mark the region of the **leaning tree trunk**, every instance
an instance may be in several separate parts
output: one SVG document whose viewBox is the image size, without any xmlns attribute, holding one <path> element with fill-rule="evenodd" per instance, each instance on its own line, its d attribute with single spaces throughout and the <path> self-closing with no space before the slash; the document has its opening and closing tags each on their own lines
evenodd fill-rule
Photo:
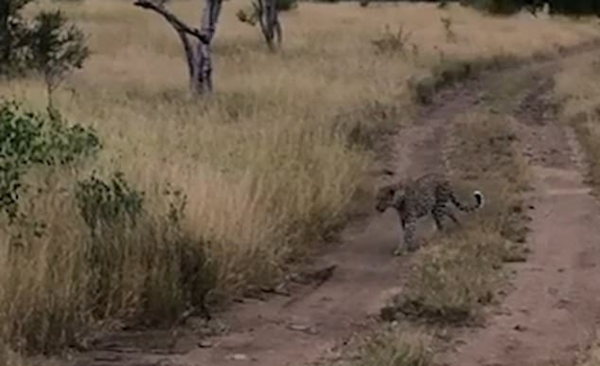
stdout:
<svg viewBox="0 0 600 366">
<path fill-rule="evenodd" d="M 211 43 L 215 33 L 222 5 L 222 0 L 204 0 L 205 4 L 201 18 L 200 30 L 191 27 L 185 24 L 164 6 L 164 0 L 136 0 L 133 5 L 146 9 L 152 10 L 163 16 L 173 27 L 177 33 L 184 49 L 187 63 L 191 90 L 194 94 L 210 93 L 213 88 L 212 76 Z"/>
</svg>

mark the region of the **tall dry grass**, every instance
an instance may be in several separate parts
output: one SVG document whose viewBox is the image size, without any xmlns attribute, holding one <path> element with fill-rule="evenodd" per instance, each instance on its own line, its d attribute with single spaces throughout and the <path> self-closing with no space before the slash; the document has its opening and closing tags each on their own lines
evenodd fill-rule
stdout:
<svg viewBox="0 0 600 366">
<path fill-rule="evenodd" d="M 600 344 L 599 346 L 597 342 L 591 346 L 588 352 L 588 353 L 585 358 L 585 361 L 577 365 L 582 366 L 596 366 L 600 365 Z"/>
<path fill-rule="evenodd" d="M 214 47 L 216 94 L 205 101 L 193 102 L 187 99 L 187 79 L 179 43 L 171 28 L 155 15 L 118 0 L 90 0 L 79 3 L 58 3 L 41 2 L 29 8 L 61 6 L 87 33 L 93 54 L 84 70 L 73 75 L 55 95 L 55 101 L 67 119 L 96 127 L 105 146 L 98 160 L 74 170 L 38 173 L 29 178 L 48 189 L 42 196 L 26 197 L 28 214 L 43 218 L 48 227 L 43 238 L 25 236 L 25 251 L 9 255 L 13 229 L 2 223 L 0 266 L 0 321 L 3 339 L 16 349 L 51 350 L 81 338 L 81 331 L 108 318 L 162 318 L 185 310 L 193 290 L 209 286 L 216 298 L 241 292 L 248 284 L 269 283 L 282 271 L 286 260 L 296 255 L 333 226 L 343 222 L 350 203 L 365 181 L 365 172 L 374 155 L 362 144 L 348 144 L 349 132 L 377 130 L 378 124 L 409 124 L 411 106 L 406 80 L 427 75 L 430 68 L 452 59 L 490 58 L 499 55 L 525 56 L 584 41 L 596 35 L 599 27 L 591 22 L 518 16 L 506 19 L 486 17 L 454 5 L 443 11 L 431 5 L 380 5 L 364 9 L 353 3 L 329 5 L 302 3 L 297 10 L 281 15 L 285 30 L 284 48 L 277 56 L 268 52 L 257 31 L 237 21 L 235 14 L 242 2 L 226 2 Z M 92 242 L 81 218 L 72 193 L 73 183 L 95 170 L 105 176 L 120 169 L 132 185 L 146 194 L 144 221 L 134 229 L 102 235 L 103 271 L 92 268 L 85 254 Z M 45 104 L 44 88 L 38 79 L 26 79 L 0 83 L 1 96 L 21 98 L 31 107 L 40 108 Z M 183 190 L 187 198 L 183 219 L 174 234 L 167 219 L 170 200 L 162 193 L 167 185 Z M 383 38 L 385 24 L 412 32 L 408 41 L 384 54 L 377 53 L 371 41 Z M 197 20 L 199 9 L 197 1 L 173 1 L 173 10 L 190 22 Z M 451 17 L 456 40 L 449 41 L 441 17 Z M 190 251 L 207 260 L 205 268 L 196 263 L 182 264 Z M 103 282 L 104 299 L 89 291 L 89 283 Z M 373 116 L 392 107 L 397 112 Z"/>
<path fill-rule="evenodd" d="M 594 52 L 577 57 L 570 58 L 564 61 L 562 70 L 555 77 L 556 84 L 555 89 L 556 96 L 562 103 L 561 115 L 564 121 L 572 126 L 587 157 L 588 169 L 588 179 L 596 196 L 600 191 L 600 145 L 599 141 L 600 137 L 600 86 L 595 79 L 600 69 L 599 53 Z"/>
</svg>

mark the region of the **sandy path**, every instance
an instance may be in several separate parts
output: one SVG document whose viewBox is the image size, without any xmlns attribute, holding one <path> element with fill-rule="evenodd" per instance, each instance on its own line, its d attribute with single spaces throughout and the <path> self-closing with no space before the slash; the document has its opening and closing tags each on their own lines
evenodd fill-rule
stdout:
<svg viewBox="0 0 600 366">
<path fill-rule="evenodd" d="M 580 151 L 573 133 L 557 121 L 552 107 L 544 100 L 552 86 L 552 74 L 556 68 L 556 64 L 538 71 L 534 84 L 523 99 L 515 127 L 525 150 L 533 177 L 534 191 L 528 202 L 533 206 L 531 232 L 528 242 L 532 251 L 527 262 L 513 266 L 517 272 L 512 291 L 484 329 L 469 332 L 459 338 L 464 345 L 448 358 L 447 364 L 456 366 L 535 366 L 573 365 L 575 356 L 589 343 L 600 321 L 600 206 L 589 194 L 589 190 L 583 183 L 584 168 Z"/>
</svg>

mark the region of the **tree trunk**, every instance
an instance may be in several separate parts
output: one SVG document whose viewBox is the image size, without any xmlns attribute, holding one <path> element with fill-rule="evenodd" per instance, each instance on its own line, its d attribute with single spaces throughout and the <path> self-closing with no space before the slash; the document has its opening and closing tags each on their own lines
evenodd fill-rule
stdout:
<svg viewBox="0 0 600 366">
<path fill-rule="evenodd" d="M 222 5 L 222 0 L 204 0 L 205 4 L 202 12 L 200 30 L 190 27 L 181 21 L 164 6 L 162 1 L 158 0 L 136 0 L 133 5 L 146 9 L 152 10 L 163 16 L 173 27 L 178 34 L 185 53 L 188 70 L 191 91 L 195 95 L 212 92 L 213 87 L 212 76 L 211 43 L 215 33 Z M 192 44 L 194 39 L 196 44 Z M 191 41 L 189 37 L 193 37 Z"/>
<path fill-rule="evenodd" d="M 200 31 L 206 38 L 207 42 L 198 42 L 194 58 L 195 62 L 194 73 L 192 79 L 192 90 L 197 93 L 211 93 L 213 88 L 212 75 L 211 42 L 215 33 L 222 5 L 222 0 L 205 0 L 205 6 L 201 18 L 201 27 Z"/>
<path fill-rule="evenodd" d="M 278 11 L 276 7 L 276 0 L 257 0 L 254 4 L 256 12 L 258 16 L 260 27 L 266 42 L 270 50 L 275 51 L 275 39 L 277 42 L 277 46 L 280 46 L 282 42 L 282 30 L 278 15 Z"/>
</svg>

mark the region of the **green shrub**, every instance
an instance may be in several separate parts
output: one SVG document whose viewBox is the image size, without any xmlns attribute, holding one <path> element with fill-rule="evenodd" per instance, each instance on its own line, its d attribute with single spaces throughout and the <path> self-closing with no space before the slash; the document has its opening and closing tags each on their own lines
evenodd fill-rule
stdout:
<svg viewBox="0 0 600 366">
<path fill-rule="evenodd" d="M 19 12 L 32 0 L 2 0 L 0 3 L 0 75 L 4 75 L 21 72 L 24 68 L 24 62 L 26 58 L 27 46 L 26 38 L 27 34 L 27 24 Z"/>
<path fill-rule="evenodd" d="M 279 11 L 288 11 L 293 9 L 297 7 L 298 5 L 298 0 L 276 0 L 276 9 Z"/>
<path fill-rule="evenodd" d="M 102 227 L 113 230 L 116 225 L 135 226 L 136 221 L 142 212 L 143 200 L 143 192 L 138 192 L 130 187 L 124 178 L 123 173 L 118 172 L 113 175 L 108 183 L 97 177 L 93 174 L 90 178 L 77 183 L 76 192 L 76 196 L 81 215 L 94 237 L 97 230 L 101 230 Z"/>
<path fill-rule="evenodd" d="M 27 33 L 28 61 L 28 66 L 43 76 L 47 89 L 50 105 L 52 104 L 51 96 L 53 91 L 71 70 L 80 69 L 89 55 L 89 50 L 85 44 L 85 39 L 81 30 L 74 26 L 67 23 L 67 19 L 61 11 L 53 11 L 51 12 L 40 12 L 35 18 Z"/>
<path fill-rule="evenodd" d="M 80 68 L 83 62 L 89 55 L 82 32 L 76 26 L 67 24 L 67 19 L 61 11 L 41 12 L 36 15 L 32 22 L 26 21 L 21 14 L 23 9 L 31 0 L 1 0 L 0 5 L 0 75 L 13 75 L 22 73 L 28 70 L 34 70 L 43 74 L 48 85 L 55 86 L 65 74 L 74 68 Z"/>
<path fill-rule="evenodd" d="M 468 0 L 464 2 L 465 4 L 481 10 L 488 12 L 492 14 L 507 15 L 513 14 L 519 12 L 525 4 L 525 2 L 521 0 Z"/>
<path fill-rule="evenodd" d="M 25 188 L 22 178 L 34 165 L 63 165 L 73 162 L 77 159 L 95 154 L 100 147 L 100 141 L 93 130 L 79 125 L 67 126 L 63 120 L 23 110 L 20 104 L 14 101 L 5 101 L 0 104 L 0 209 L 6 213 L 11 221 L 17 218 L 19 212 L 18 207 L 19 195 Z"/>
</svg>

